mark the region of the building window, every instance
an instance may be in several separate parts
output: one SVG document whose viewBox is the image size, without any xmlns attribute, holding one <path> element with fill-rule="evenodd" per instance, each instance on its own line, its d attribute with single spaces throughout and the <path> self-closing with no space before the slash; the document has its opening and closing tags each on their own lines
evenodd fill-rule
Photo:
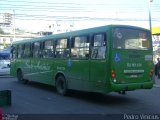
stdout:
<svg viewBox="0 0 160 120">
<path fill-rule="evenodd" d="M 14 42 L 13 41 L 13 38 L 10 38 L 10 43 Z"/>
</svg>

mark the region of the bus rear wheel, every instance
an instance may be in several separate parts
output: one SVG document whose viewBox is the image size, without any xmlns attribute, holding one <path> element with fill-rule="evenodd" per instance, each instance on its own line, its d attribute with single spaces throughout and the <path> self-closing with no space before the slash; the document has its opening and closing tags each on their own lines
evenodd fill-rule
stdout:
<svg viewBox="0 0 160 120">
<path fill-rule="evenodd" d="M 124 95 L 127 93 L 124 91 L 120 91 L 117 93 Z"/>
<path fill-rule="evenodd" d="M 67 86 L 66 81 L 64 77 L 64 76 L 61 75 L 57 77 L 56 82 L 56 89 L 59 94 L 64 96 L 65 95 L 67 94 Z"/>
</svg>

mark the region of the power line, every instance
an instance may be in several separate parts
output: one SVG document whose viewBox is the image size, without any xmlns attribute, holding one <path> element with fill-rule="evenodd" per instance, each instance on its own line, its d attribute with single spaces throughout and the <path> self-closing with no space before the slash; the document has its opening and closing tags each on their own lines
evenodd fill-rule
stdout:
<svg viewBox="0 0 160 120">
<path fill-rule="evenodd" d="M 106 8 L 104 9 L 109 8 L 115 8 L 112 6 L 116 6 L 120 4 L 98 4 L 91 3 L 87 4 L 81 3 L 82 4 L 74 3 L 63 3 L 65 2 L 61 3 L 57 3 L 51 2 L 53 3 L 43 2 L 36 2 L 20 1 L 14 1 L 5 0 L 5 2 L 5 3 L 1 3 L 1 5 L 16 6 L 19 7 L 17 6 L 21 7 L 19 6 L 27 7 L 25 6 L 33 7 L 37 7 L 35 8 L 39 7 L 42 8 L 46 6 L 48 7 L 46 8 L 53 7 L 64 7 L 68 8 L 67 7 L 71 8 L 75 7 L 75 8 L 79 7 L 86 8 L 96 8 L 94 7 L 99 8 Z M 126 7 L 124 8 L 129 8 L 133 7 L 133 5 L 134 4 L 124 4 L 122 5 Z M 134 6 L 134 8 L 143 8 L 146 6 L 139 4 L 141 5 L 138 5 Z M 17 4 L 15 5 L 14 2 L 23 3 L 21 4 Z M 119 8 L 121 8 L 121 6 L 119 6 L 118 7 Z M 28 3 L 26 4 L 24 4 L 24 3 Z M 6 1 L 8 2 L 7 4 Z"/>
<path fill-rule="evenodd" d="M 101 12 L 105 13 L 104 16 L 107 16 L 107 13 L 112 13 L 113 15 L 118 17 L 119 15 L 124 14 L 130 14 L 133 12 L 139 14 L 145 13 L 148 14 L 148 9 L 146 8 L 142 5 L 135 6 L 131 4 L 126 4 L 125 6 L 116 8 L 115 6 L 118 5 L 119 4 L 114 4 L 115 5 L 114 7 L 112 3 L 107 5 L 105 4 L 96 4 L 92 3 L 88 4 L 82 3 L 84 4 L 72 3 L 57 3 L 51 2 L 53 3 L 45 2 L 37 2 L 19 1 L 1 0 L 0 2 L 4 1 L 6 2 L 7 1 L 9 3 L 2 3 L 1 6 L 0 10 L 9 10 L 13 9 L 17 11 L 15 15 L 16 20 L 42 20 L 47 21 L 60 20 L 79 21 L 91 20 L 104 21 L 148 21 L 148 19 L 144 18 L 116 18 L 96 17 L 86 17 L 86 15 L 82 16 L 84 17 L 78 16 L 78 12 L 79 13 L 100 13 L 101 15 Z M 71 12 L 72 13 L 76 13 L 77 15 L 69 15 L 63 16 L 65 15 L 59 16 L 53 14 L 56 12 L 63 13 L 67 13 Z M 155 12 L 160 12 L 159 9 L 155 9 L 159 7 L 160 7 L 160 4 L 156 4 L 152 10 Z M 53 16 L 51 15 L 47 15 L 46 16 L 47 12 L 52 12 Z M 152 18 L 152 21 L 158 21 L 158 18 Z M 15 2 L 22 3 L 16 5 L 12 4 Z M 19 14 L 23 12 L 31 12 L 28 14 L 29 13 L 25 14 L 26 13 L 21 14 Z M 5 6 L 4 8 L 2 7 Z M 109 12 L 107 11 L 110 10 Z M 44 12 L 45 10 L 45 14 Z"/>
<path fill-rule="evenodd" d="M 13 9 L 19 11 L 38 11 L 36 12 L 40 11 L 44 11 L 44 10 L 48 12 L 104 12 L 110 10 L 108 9 L 102 9 L 104 8 L 99 9 L 97 8 L 98 9 L 84 8 L 65 8 L 65 7 L 61 9 L 59 8 L 54 7 L 50 8 L 47 7 L 37 8 L 32 7 L 34 8 L 25 8 L 22 6 L 19 7 L 15 6 L 11 9 Z M 126 8 L 122 8 L 124 9 L 114 9 L 109 11 L 112 12 L 116 12 L 114 11 L 124 13 L 126 13 L 124 12 L 128 13 L 132 11 L 135 12 L 144 12 L 148 10 L 146 9 L 137 8 L 139 9 L 132 8 L 128 9 Z M 6 8 L 1 8 L 1 10 L 8 10 L 12 8 L 9 7 L 4 7 Z"/>
<path fill-rule="evenodd" d="M 12 5 L 12 9 L 15 9 L 19 11 L 44 11 L 44 10 L 48 12 L 90 12 L 103 11 L 111 9 L 116 11 L 117 8 L 117 12 L 121 12 L 122 13 L 129 11 L 144 12 L 148 9 L 144 7 L 134 6 L 131 4 L 126 4 L 124 8 L 124 6 L 122 7 L 115 8 L 111 5 L 101 4 L 92 4 L 94 3 L 86 4 L 69 3 L 56 3 L 40 2 L 36 2 L 20 1 L 16 1 L 4 0 L 10 3 L 0 4 L 3 5 L 8 5 L 8 7 L 5 6 L 5 9 L 7 9 L 11 8 Z M 23 4 L 24 5 L 14 5 L 13 2 L 22 2 Z M 40 4 L 41 3 L 45 4 L 44 5 Z M 25 3 L 30 3 L 28 4 L 24 4 Z M 34 3 L 36 4 L 31 4 Z M 96 6 L 96 10 L 95 8 Z M 29 5 L 30 4 L 32 5 Z"/>
<path fill-rule="evenodd" d="M 25 17 L 21 18 L 23 17 L 19 18 L 15 18 L 18 20 L 43 20 L 47 21 L 60 20 L 69 20 L 74 21 L 89 20 L 103 21 L 107 21 L 105 20 L 110 21 L 148 21 L 148 19 L 146 18 L 140 18 L 142 19 L 138 18 L 110 18 L 98 17 L 100 18 L 96 17 L 76 17 L 62 16 L 52 16 L 54 17 L 50 16 L 50 17 L 45 18 L 47 17 L 39 17 L 41 18 L 37 17 L 33 17 L 29 18 L 30 17 L 24 18 Z M 158 21 L 158 19 L 154 18 L 151 19 L 154 21 Z"/>
<path fill-rule="evenodd" d="M 58 4 L 71 5 L 71 6 L 74 5 L 88 5 L 86 6 L 90 5 L 93 6 L 91 5 L 102 6 L 106 6 L 107 5 L 108 8 L 110 5 L 120 5 L 120 3 L 113 3 L 115 4 L 111 3 L 113 4 L 109 3 L 107 4 L 100 3 L 96 4 L 98 3 L 94 3 L 94 1 L 91 3 L 79 3 L 69 2 L 71 3 L 65 2 L 60 2 L 62 1 L 54 2 L 44 2 L 40 1 L 36 2 L 30 1 L 18 1 L 14 0 L 16 1 L 10 0 L 1 0 L 1 3 L 3 1 L 4 2 L 15 3 L 16 2 L 21 3 L 36 4 L 48 4 L 46 5 Z M 133 2 L 132 4 L 127 3 L 125 4 L 123 2 L 123 5 L 127 6 L 125 5 L 130 5 L 133 6 Z M 140 6 L 143 6 L 141 3 Z M 136 2 L 135 5 L 137 5 Z"/>
<path fill-rule="evenodd" d="M 74 3 L 70 4 L 65 4 L 67 5 L 63 4 L 56 4 L 58 3 L 52 4 L 45 4 L 47 5 L 43 4 L 35 4 L 37 5 L 31 4 L 15 4 L 17 5 L 8 3 L 7 4 L 1 3 L 1 5 L 5 5 L 6 8 L 6 6 L 11 7 L 9 6 L 16 7 L 14 6 L 19 7 L 26 7 L 33 8 L 31 7 L 38 8 L 48 8 L 52 7 L 61 8 L 65 7 L 66 8 L 76 8 L 74 9 L 79 8 L 86 8 L 90 9 L 91 8 L 95 8 L 95 6 L 97 10 L 97 8 L 101 9 L 105 9 L 103 8 L 107 9 L 116 8 L 117 6 L 113 5 L 103 4 L 102 5 L 92 4 L 94 5 L 90 4 L 86 5 L 80 4 L 76 5 L 78 4 L 72 5 Z M 124 5 L 122 6 L 118 6 L 118 7 L 118 9 L 122 9 L 124 8 L 130 9 L 128 8 L 140 9 L 145 8 L 145 6 L 141 6 L 140 8 L 140 6 L 126 5 L 125 4 L 125 8 Z"/>
</svg>

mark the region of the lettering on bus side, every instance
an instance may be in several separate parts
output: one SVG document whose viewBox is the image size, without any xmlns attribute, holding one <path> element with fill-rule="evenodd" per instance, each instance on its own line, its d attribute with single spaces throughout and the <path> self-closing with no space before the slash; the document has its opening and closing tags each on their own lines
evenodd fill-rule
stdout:
<svg viewBox="0 0 160 120">
<path fill-rule="evenodd" d="M 57 70 L 65 70 L 65 67 L 61 67 L 57 66 Z"/>
<path fill-rule="evenodd" d="M 152 55 L 145 55 L 145 61 L 152 61 L 153 58 Z"/>
<path fill-rule="evenodd" d="M 127 67 L 142 67 L 142 63 L 127 63 Z"/>
<path fill-rule="evenodd" d="M 27 63 L 30 61 L 26 61 L 26 63 L 25 63 L 27 68 L 41 70 L 46 70 L 46 71 L 50 70 L 50 66 L 47 64 L 41 64 L 40 61 L 36 62 L 38 63 L 34 65 L 32 64 Z"/>
</svg>

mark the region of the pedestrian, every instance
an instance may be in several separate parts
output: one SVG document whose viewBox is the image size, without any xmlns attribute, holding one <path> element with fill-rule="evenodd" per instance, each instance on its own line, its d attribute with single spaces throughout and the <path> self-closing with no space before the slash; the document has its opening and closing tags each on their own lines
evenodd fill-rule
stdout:
<svg viewBox="0 0 160 120">
<path fill-rule="evenodd" d="M 1 108 L 0 109 L 0 120 L 2 120 L 3 116 L 3 114 L 2 116 L 3 112 Z"/>
<path fill-rule="evenodd" d="M 160 58 L 157 58 L 157 64 L 155 66 L 155 74 L 159 79 L 160 77 Z"/>
</svg>

